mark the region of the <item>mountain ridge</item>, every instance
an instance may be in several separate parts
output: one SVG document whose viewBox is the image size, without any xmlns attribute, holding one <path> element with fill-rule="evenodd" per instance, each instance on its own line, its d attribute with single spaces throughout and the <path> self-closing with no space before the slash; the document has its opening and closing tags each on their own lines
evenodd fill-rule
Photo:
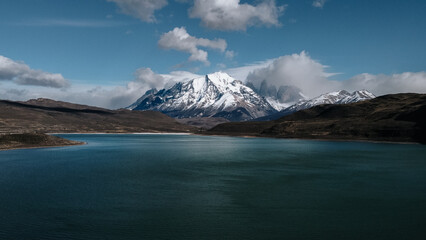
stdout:
<svg viewBox="0 0 426 240">
<path fill-rule="evenodd" d="M 377 96 L 364 89 L 362 90 L 355 91 L 351 93 L 345 90 L 336 91 L 322 94 L 319 96 L 311 99 L 298 101 L 298 102 L 288 107 L 283 110 L 271 115 L 252 120 L 254 121 L 263 121 L 276 120 L 284 116 L 291 114 L 300 110 L 308 109 L 312 107 L 324 104 L 346 104 L 358 102 L 367 100 L 375 98 Z"/>
<path fill-rule="evenodd" d="M 222 72 L 209 74 L 204 77 L 196 78 L 186 82 L 180 82 L 168 89 L 163 89 L 158 91 L 154 89 L 149 90 L 133 104 L 127 108 L 134 110 L 150 110 L 159 111 L 173 117 L 180 118 L 203 117 L 223 117 L 229 120 L 238 121 L 243 121 L 275 113 L 276 111 L 264 98 L 255 93 L 253 89 L 244 85 L 241 81 L 237 80 Z"/>
<path fill-rule="evenodd" d="M 323 94 L 316 98 L 307 100 L 298 88 L 291 86 L 281 86 L 278 90 L 273 86 L 268 86 L 267 81 L 262 82 L 260 89 L 256 89 L 253 84 L 249 82 L 246 84 L 233 78 L 226 73 L 221 72 L 217 72 L 184 82 L 179 82 L 169 88 L 159 90 L 155 89 L 151 89 L 145 92 L 145 94 L 127 108 L 133 110 L 148 110 L 159 111 L 172 117 L 179 119 L 185 119 L 196 118 L 200 120 L 203 118 L 221 118 L 230 121 L 239 121 L 268 120 L 275 119 L 293 112 L 321 104 L 338 104 L 349 103 L 374 98 L 375 96 L 366 90 L 362 90 L 351 93 L 344 90 Z"/>
</svg>

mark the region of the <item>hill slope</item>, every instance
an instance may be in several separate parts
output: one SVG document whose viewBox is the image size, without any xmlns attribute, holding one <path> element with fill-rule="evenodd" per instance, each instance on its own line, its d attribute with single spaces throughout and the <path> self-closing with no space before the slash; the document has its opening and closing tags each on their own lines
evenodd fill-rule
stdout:
<svg viewBox="0 0 426 240">
<path fill-rule="evenodd" d="M 48 135 L 44 134 L 34 133 L 24 133 L 22 134 L 10 134 L 0 135 L 0 150 L 4 150 L 24 148 L 46 147 L 63 146 L 80 145 L 84 143 L 78 142 L 65 139 L 55 136 Z"/>
<path fill-rule="evenodd" d="M 65 132 L 77 132 L 81 133 L 90 132 L 110 132 L 115 133 L 138 132 L 191 132 L 193 128 L 179 123 L 175 120 L 159 112 L 149 111 L 111 110 L 50 100 L 48 99 L 38 99 L 25 102 L 0 101 L 0 133 L 44 132 L 42 133 Z"/>
<path fill-rule="evenodd" d="M 273 137 L 294 138 L 321 139 L 362 140 L 413 142 L 426 143 L 426 94 L 395 94 L 393 95 L 387 95 L 364 101 L 345 105 L 321 105 L 313 107 L 309 109 L 302 110 L 274 121 L 258 122 L 230 123 L 221 124 L 208 131 L 207 134 L 230 135 L 243 135 Z"/>
</svg>

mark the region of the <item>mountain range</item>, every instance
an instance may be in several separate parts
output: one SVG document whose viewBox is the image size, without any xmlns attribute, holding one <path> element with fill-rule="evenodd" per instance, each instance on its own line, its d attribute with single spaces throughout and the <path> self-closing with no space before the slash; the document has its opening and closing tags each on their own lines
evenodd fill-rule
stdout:
<svg viewBox="0 0 426 240">
<path fill-rule="evenodd" d="M 340 91 L 332 92 L 324 94 L 309 100 L 301 100 L 279 112 L 263 117 L 254 120 L 257 121 L 262 121 L 275 120 L 287 115 L 291 114 L 300 110 L 308 109 L 315 106 L 326 104 L 346 104 L 358 102 L 367 100 L 375 98 L 376 96 L 370 92 L 366 90 L 361 90 L 350 93 L 345 90 Z"/>
<path fill-rule="evenodd" d="M 344 90 L 336 92 L 331 92 L 309 100 L 303 94 L 300 89 L 293 86 L 280 86 L 278 89 L 274 86 L 268 86 L 267 82 L 263 81 L 258 89 L 250 82 L 246 84 L 233 78 L 227 74 L 222 72 L 217 72 L 203 77 L 193 79 L 189 81 L 177 83 L 170 88 L 161 90 L 153 89 L 149 90 L 134 103 L 127 108 L 131 110 L 148 110 L 159 111 L 172 117 L 180 119 L 191 119 L 220 118 L 229 121 L 270 120 L 277 119 L 282 116 L 304 109 L 323 104 L 344 104 L 366 100 L 376 97 L 366 90 L 357 91 L 350 93 Z"/>
<path fill-rule="evenodd" d="M 24 102 L 19 102 L 0 100 L 0 136 L 10 133 L 26 133 L 22 135 L 7 136 L 0 139 L 0 144 L 8 148 L 33 145 L 40 146 L 63 145 L 72 144 L 43 136 L 31 135 L 24 135 L 27 133 L 53 133 L 57 132 L 84 133 L 104 132 L 109 133 L 158 132 L 180 132 L 221 135 L 252 136 L 292 138 L 355 140 L 402 141 L 426 143 L 426 94 L 402 94 L 386 95 L 371 99 L 347 104 L 323 104 L 299 111 L 272 121 L 259 121 L 231 122 L 218 125 L 207 131 L 183 124 L 180 124 L 177 120 L 157 111 L 131 111 L 126 109 L 112 110 L 45 99 L 37 99 Z M 212 124 L 218 124 L 217 118 L 206 118 L 212 120 Z M 350 94 L 353 98 L 361 97 L 359 93 Z M 197 118 L 192 118 L 196 122 L 200 120 Z M 351 98 L 343 98 L 349 102 Z"/>
<path fill-rule="evenodd" d="M 186 82 L 180 82 L 168 89 L 163 89 L 159 91 L 152 89 L 148 91 L 132 105 L 127 108 L 133 110 L 150 110 L 159 111 L 176 118 L 211 117 L 221 117 L 233 121 L 243 121 L 261 117 L 272 114 L 277 112 L 265 98 L 257 94 L 255 91 L 238 80 L 236 80 L 225 73 L 217 72 L 218 73 L 209 74 L 204 77 L 196 78 Z"/>
</svg>

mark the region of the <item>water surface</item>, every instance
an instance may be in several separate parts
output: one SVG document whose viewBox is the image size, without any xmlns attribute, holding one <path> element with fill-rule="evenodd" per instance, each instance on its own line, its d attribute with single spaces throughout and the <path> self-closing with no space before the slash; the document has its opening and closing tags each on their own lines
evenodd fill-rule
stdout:
<svg viewBox="0 0 426 240">
<path fill-rule="evenodd" d="M 170 135 L 74 135 L 60 135 L 72 140 L 85 141 L 88 145 L 68 147 L 4 151 L 0 153 L 0 239 L 217 239 L 426 239 L 426 147 L 422 145 L 413 145 L 244 138 Z"/>
</svg>

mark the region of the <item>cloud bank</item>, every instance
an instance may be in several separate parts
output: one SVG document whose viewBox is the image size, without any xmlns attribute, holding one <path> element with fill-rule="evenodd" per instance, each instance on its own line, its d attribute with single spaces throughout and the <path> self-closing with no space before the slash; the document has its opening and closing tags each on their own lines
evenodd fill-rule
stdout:
<svg viewBox="0 0 426 240">
<path fill-rule="evenodd" d="M 168 74 L 158 74 L 154 72 L 149 68 L 138 68 L 134 74 L 134 79 L 125 86 L 118 86 L 110 88 L 100 87 L 96 87 L 85 91 L 85 93 L 81 94 L 70 93 L 65 96 L 65 100 L 77 102 L 82 101 L 84 98 L 92 102 L 98 106 L 114 109 L 126 107 L 133 103 L 147 91 L 153 88 L 160 89 L 171 87 L 173 85 L 178 82 L 187 81 L 200 76 L 186 71 L 175 71 Z"/>
<path fill-rule="evenodd" d="M 104 86 L 82 85 L 69 87 L 64 91 L 58 91 L 56 88 L 70 85 L 58 74 L 53 74 L 31 69 L 25 64 L 0 56 L 0 81 L 3 81 L 0 95 L 1 99 L 20 100 L 43 97 L 47 98 L 114 109 L 128 106 L 150 89 L 155 88 L 159 89 L 168 88 L 178 82 L 184 82 L 201 76 L 190 72 L 182 71 L 175 71 L 168 74 L 159 74 L 148 68 L 140 68 L 135 71 L 133 79 L 123 86 Z M 366 89 L 378 96 L 388 94 L 405 92 L 426 93 L 426 72 L 408 72 L 390 75 L 380 74 L 376 75 L 365 73 L 357 75 L 349 79 L 341 81 L 332 80 L 333 73 L 327 72 L 328 67 L 311 58 L 305 51 L 298 54 L 287 55 L 274 59 L 268 60 L 237 68 L 223 70 L 237 79 L 254 83 L 257 88 L 264 79 L 271 85 L 279 86 L 286 85 L 292 85 L 301 89 L 303 93 L 309 97 L 314 97 L 327 92 L 345 89 L 351 91 Z M 28 88 L 24 85 L 35 85 L 35 87 Z"/>
<path fill-rule="evenodd" d="M 197 18 L 201 19 L 202 25 L 208 28 L 218 30 L 234 30 L 245 31 L 248 27 L 256 25 L 279 26 L 280 24 L 278 19 L 284 10 L 285 6 L 277 6 L 274 0 L 265 0 L 255 6 L 245 3 L 241 4 L 239 0 L 195 0 L 194 5 L 189 11 L 189 16 L 192 18 Z"/>
<path fill-rule="evenodd" d="M 211 40 L 203 38 L 197 38 L 192 36 L 186 31 L 185 27 L 177 27 L 172 30 L 162 35 L 158 43 L 159 47 L 166 49 L 173 49 L 179 51 L 186 52 L 190 54 L 189 61 L 198 61 L 203 62 L 207 65 L 210 64 L 208 60 L 208 55 L 207 51 L 200 49 L 200 47 L 208 48 L 218 50 L 222 52 L 225 52 L 227 45 L 226 41 L 222 39 L 217 39 Z M 229 55 L 234 53 L 229 51 L 225 54 Z"/>
<path fill-rule="evenodd" d="M 156 20 L 154 13 L 155 11 L 163 8 L 168 4 L 167 0 L 107 0 L 108 2 L 112 2 L 116 3 L 122 13 L 138 18 L 145 22 L 155 22 Z"/>
<path fill-rule="evenodd" d="M 344 89 L 350 91 L 365 89 L 370 91 L 376 95 L 380 95 L 405 92 L 422 93 L 426 93 L 426 72 L 409 72 L 398 74 L 388 75 L 382 74 L 376 75 L 365 73 L 357 75 L 349 79 L 341 81 L 333 80 L 329 78 L 337 74 L 327 72 L 327 67 L 312 58 L 304 51 L 299 54 L 286 55 L 273 60 L 268 64 L 258 68 L 251 66 L 250 71 L 247 75 L 246 81 L 251 82 L 258 88 L 263 80 L 267 81 L 269 85 L 273 85 L 277 87 L 284 85 L 291 85 L 300 88 L 304 94 L 310 97 L 314 97 L 327 92 L 335 91 Z M 234 73 L 242 74 L 246 69 L 233 69 Z"/>
<path fill-rule="evenodd" d="M 76 85 L 69 88 L 64 91 L 58 91 L 54 89 L 38 87 L 32 87 L 31 90 L 26 89 L 25 86 L 3 86 L 0 90 L 0 98 L 4 99 L 25 101 L 25 100 L 37 98 L 48 98 L 63 101 L 101 107 L 112 109 L 116 109 L 126 107 L 133 103 L 139 98 L 148 90 L 152 88 L 162 89 L 170 87 L 176 83 L 190 80 L 199 77 L 199 75 L 184 71 L 174 71 L 167 74 L 159 74 L 154 72 L 149 68 L 140 68 L 135 71 L 134 75 L 134 79 L 123 86 L 105 86 L 83 85 Z"/>
<path fill-rule="evenodd" d="M 361 89 L 366 89 L 371 91 L 377 95 L 382 95 L 396 93 L 426 93 L 426 72 L 406 72 L 404 73 L 388 75 L 383 74 L 375 75 L 365 73 L 357 75 L 348 80 L 343 81 L 343 87 L 350 90 Z"/>
<path fill-rule="evenodd" d="M 267 81 L 269 85 L 273 85 L 277 87 L 284 85 L 290 85 L 295 86 L 303 90 L 305 94 L 313 96 L 317 94 L 326 92 L 331 89 L 335 89 L 337 84 L 333 81 L 328 80 L 328 78 L 331 74 L 324 71 L 327 67 L 312 59 L 307 53 L 303 51 L 299 54 L 286 55 L 273 60 L 271 64 L 263 68 L 252 71 L 247 77 L 247 81 L 252 83 L 258 88 L 263 80 Z"/>
<path fill-rule="evenodd" d="M 0 55 L 0 81 L 11 81 L 19 85 L 27 85 L 48 87 L 55 88 L 66 88 L 70 86 L 69 80 L 67 80 L 60 74 L 44 72 L 45 71 L 31 69 L 29 66 L 21 62 L 17 62 L 13 60 L 6 57 Z"/>
</svg>

